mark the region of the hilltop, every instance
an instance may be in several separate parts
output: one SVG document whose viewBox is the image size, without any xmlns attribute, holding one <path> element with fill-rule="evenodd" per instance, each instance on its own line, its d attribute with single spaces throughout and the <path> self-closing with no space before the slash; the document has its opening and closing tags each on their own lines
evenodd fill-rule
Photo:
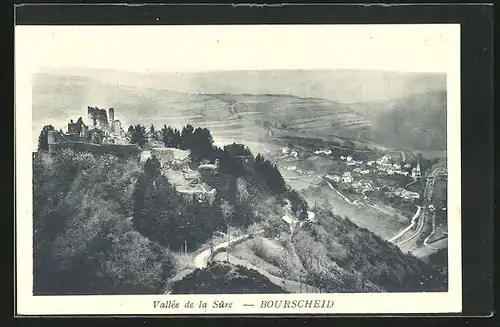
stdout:
<svg viewBox="0 0 500 327">
<path fill-rule="evenodd" d="M 57 74 L 67 74 L 88 77 L 115 84 L 119 81 L 124 85 L 133 85 L 148 88 L 167 89 L 184 93 L 201 94 L 272 94 L 291 95 L 304 98 L 318 98 L 345 103 L 370 102 L 400 98 L 414 94 L 421 94 L 430 91 L 439 91 L 446 90 L 446 75 L 439 73 L 418 73 L 371 70 L 340 69 L 334 70 L 258 70 L 222 71 L 191 73 L 164 73 L 160 72 L 148 73 L 133 73 L 109 70 L 88 69 L 72 70 L 58 70 Z"/>
</svg>

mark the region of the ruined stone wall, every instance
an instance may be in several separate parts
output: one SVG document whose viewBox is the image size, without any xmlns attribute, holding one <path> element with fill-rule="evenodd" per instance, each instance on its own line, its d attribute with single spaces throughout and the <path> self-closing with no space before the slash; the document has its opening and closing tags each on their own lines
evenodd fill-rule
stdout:
<svg viewBox="0 0 500 327">
<path fill-rule="evenodd" d="M 72 141 L 64 141 L 66 142 L 52 144 L 52 148 L 49 143 L 49 150 L 53 152 L 59 149 L 70 149 L 76 152 L 89 152 L 95 155 L 103 155 L 110 154 L 122 158 L 127 158 L 138 157 L 140 150 L 137 146 L 133 145 L 102 144 L 95 144 L 86 142 Z"/>
<path fill-rule="evenodd" d="M 90 107 L 89 105 L 88 110 L 88 119 L 98 128 L 103 129 L 107 129 L 109 126 L 107 111 L 104 109 L 100 109 L 97 107 Z"/>
</svg>

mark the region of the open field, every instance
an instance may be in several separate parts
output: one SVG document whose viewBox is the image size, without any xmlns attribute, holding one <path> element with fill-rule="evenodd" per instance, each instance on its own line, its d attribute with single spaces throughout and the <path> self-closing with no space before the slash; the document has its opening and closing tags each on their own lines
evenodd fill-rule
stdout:
<svg viewBox="0 0 500 327">
<path fill-rule="evenodd" d="M 332 211 L 332 213 L 341 217 L 347 217 L 352 221 L 359 226 L 370 230 L 384 239 L 389 239 L 398 233 L 402 229 L 408 225 L 410 217 L 406 217 L 396 212 L 390 212 L 388 208 L 374 208 L 360 203 L 356 205 L 349 203 L 337 193 L 332 190 L 325 183 L 319 186 L 310 188 L 306 190 L 302 190 L 301 193 L 312 208 L 316 202 L 317 205 L 324 205 Z"/>
</svg>

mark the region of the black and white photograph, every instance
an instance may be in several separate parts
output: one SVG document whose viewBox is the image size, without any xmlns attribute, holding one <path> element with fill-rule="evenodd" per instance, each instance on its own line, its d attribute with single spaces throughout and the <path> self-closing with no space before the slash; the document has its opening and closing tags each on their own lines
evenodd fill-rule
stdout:
<svg viewBox="0 0 500 327">
<path fill-rule="evenodd" d="M 23 197 L 16 227 L 18 307 L 28 314 L 59 314 L 298 313 L 366 313 L 457 312 L 461 310 L 460 117 L 459 25 L 444 25 L 116 26 L 16 26 L 16 82 L 17 192 Z"/>
</svg>

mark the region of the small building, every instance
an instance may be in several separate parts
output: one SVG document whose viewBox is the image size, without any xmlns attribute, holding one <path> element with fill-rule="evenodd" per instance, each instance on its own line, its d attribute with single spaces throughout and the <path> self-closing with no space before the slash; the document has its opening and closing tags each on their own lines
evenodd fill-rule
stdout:
<svg viewBox="0 0 500 327">
<path fill-rule="evenodd" d="M 351 185 L 351 187 L 353 187 L 355 189 L 360 189 L 364 186 L 363 185 L 361 181 L 353 181 Z"/>
<path fill-rule="evenodd" d="M 395 193 L 394 194 L 397 196 L 401 196 L 405 190 L 404 188 L 399 188 L 393 192 Z"/>
<path fill-rule="evenodd" d="M 416 180 L 417 179 L 421 177 L 421 174 L 419 162 L 416 167 L 412 169 L 412 178 Z"/>
<path fill-rule="evenodd" d="M 363 182 L 362 184 L 364 189 L 365 188 L 367 190 L 372 190 L 373 188 L 372 183 L 370 182 Z"/>
<path fill-rule="evenodd" d="M 351 183 L 353 182 L 353 178 L 350 172 L 345 172 L 342 176 L 342 182 L 345 183 Z"/>
<path fill-rule="evenodd" d="M 368 161 L 367 164 L 369 166 L 371 166 L 376 162 L 372 161 Z"/>
<path fill-rule="evenodd" d="M 337 183 L 341 181 L 341 177 L 337 175 L 333 174 L 335 175 L 326 175 L 326 178 Z"/>
<path fill-rule="evenodd" d="M 385 165 L 390 164 L 390 161 L 391 157 L 387 155 L 385 155 L 381 157 L 376 160 L 376 163 L 379 165 Z"/>
</svg>

